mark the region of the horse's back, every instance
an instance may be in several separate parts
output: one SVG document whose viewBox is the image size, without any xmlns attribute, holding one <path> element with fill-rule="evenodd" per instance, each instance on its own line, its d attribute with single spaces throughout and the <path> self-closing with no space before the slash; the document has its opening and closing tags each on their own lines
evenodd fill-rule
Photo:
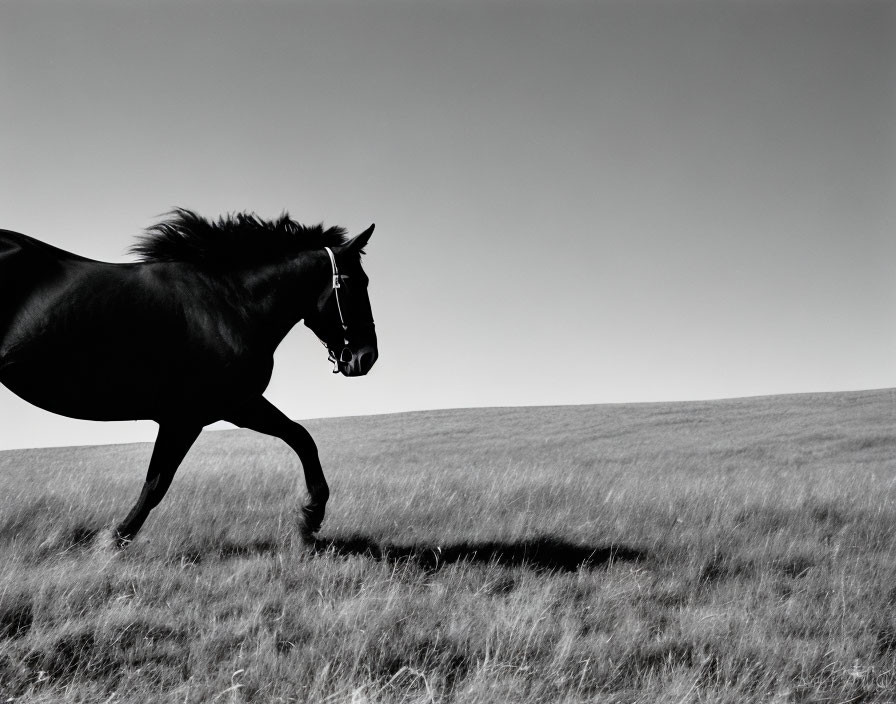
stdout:
<svg viewBox="0 0 896 704">
<path fill-rule="evenodd" d="M 247 357 L 249 346 L 246 323 L 240 310 L 228 304 L 229 289 L 213 284 L 190 266 L 177 263 L 140 263 L 120 264 L 100 262 L 73 255 L 20 234 L 0 231 L 0 382 L 28 402 L 55 413 L 92 420 L 155 419 L 188 404 L 199 404 L 247 384 L 263 389 L 270 377 L 272 354 Z"/>
<path fill-rule="evenodd" d="M 16 256 L 20 257 L 26 256 L 32 259 L 41 259 L 45 261 L 64 260 L 93 261 L 84 257 L 62 249 L 15 231 L 0 229 L 0 267 L 6 267 Z"/>
<path fill-rule="evenodd" d="M 0 297 L 0 307 L 11 305 L 15 290 L 27 288 L 41 278 L 42 273 L 51 272 L 63 262 L 68 261 L 90 262 L 93 261 L 18 232 L 0 229 L 0 293 L 7 294 Z"/>
<path fill-rule="evenodd" d="M 41 269 L 45 267 L 45 260 L 52 255 L 39 241 L 17 232 L 0 229 L 0 343 L 2 343 L 6 331 L 13 316 L 28 293 Z"/>
<path fill-rule="evenodd" d="M 66 261 L 92 261 L 18 232 L 0 229 L 0 343 L 13 316 L 33 290 L 47 278 L 53 276 Z"/>
<path fill-rule="evenodd" d="M 39 251 L 39 247 L 35 246 L 38 241 L 23 234 L 7 230 L 0 229 L 0 287 L 22 277 L 22 273 L 19 268 L 29 256 L 33 252 Z"/>
<path fill-rule="evenodd" d="M 42 393 L 51 399 L 61 395 L 58 389 L 78 377 L 78 355 L 85 347 L 85 341 L 70 332 L 92 319 L 88 309 L 80 321 L 71 315 L 72 300 L 97 287 L 98 280 L 116 278 L 116 270 L 121 266 L 96 261 L 71 253 L 14 231 L 0 230 L 0 382 L 27 400 L 45 409 L 60 412 L 51 404 L 42 400 Z M 105 286 L 107 300 L 114 291 L 115 286 Z"/>
</svg>

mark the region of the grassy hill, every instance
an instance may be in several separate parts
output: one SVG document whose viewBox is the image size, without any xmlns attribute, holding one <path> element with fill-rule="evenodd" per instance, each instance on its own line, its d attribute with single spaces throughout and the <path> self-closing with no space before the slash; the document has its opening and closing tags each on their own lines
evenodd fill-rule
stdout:
<svg viewBox="0 0 896 704">
<path fill-rule="evenodd" d="M 205 432 L 182 465 L 168 496 L 127 551 L 114 555 L 95 546 L 95 531 L 122 518 L 139 491 L 152 447 L 146 444 L 0 452 L 0 701 L 74 701 L 585 702 L 894 702 L 896 694 L 896 390 L 685 403 L 459 410 L 308 421 L 333 491 L 327 518 L 313 552 L 292 538 L 303 489 L 298 461 L 281 442 L 244 431 Z"/>
</svg>

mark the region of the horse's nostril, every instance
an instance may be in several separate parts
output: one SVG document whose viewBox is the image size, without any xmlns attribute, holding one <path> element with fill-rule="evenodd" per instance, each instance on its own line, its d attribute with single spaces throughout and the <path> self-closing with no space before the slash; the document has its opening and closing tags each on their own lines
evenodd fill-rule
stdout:
<svg viewBox="0 0 896 704">
<path fill-rule="evenodd" d="M 365 349 L 361 354 L 359 358 L 359 367 L 362 373 L 366 373 L 372 367 L 376 357 L 374 352 L 369 349 Z"/>
</svg>

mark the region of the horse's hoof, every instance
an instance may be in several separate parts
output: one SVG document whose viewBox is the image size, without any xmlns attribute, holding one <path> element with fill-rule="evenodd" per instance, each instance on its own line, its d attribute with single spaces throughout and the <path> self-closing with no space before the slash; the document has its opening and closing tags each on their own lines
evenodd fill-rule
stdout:
<svg viewBox="0 0 896 704">
<path fill-rule="evenodd" d="M 293 535 L 292 545 L 294 549 L 303 554 L 310 554 L 315 551 L 317 544 L 317 539 L 309 533 L 298 531 Z"/>
<path fill-rule="evenodd" d="M 294 522 L 293 527 L 295 532 L 310 536 L 319 530 L 321 521 L 316 519 L 307 506 L 303 506 L 294 512 Z"/>
<path fill-rule="evenodd" d="M 112 555 L 118 552 L 121 548 L 120 541 L 120 536 L 115 528 L 107 528 L 97 532 L 92 545 L 92 551 L 97 554 L 104 555 Z"/>
<path fill-rule="evenodd" d="M 299 511 L 298 522 L 298 530 L 310 537 L 319 531 L 323 522 L 324 514 L 322 507 L 316 506 L 305 506 Z"/>
</svg>

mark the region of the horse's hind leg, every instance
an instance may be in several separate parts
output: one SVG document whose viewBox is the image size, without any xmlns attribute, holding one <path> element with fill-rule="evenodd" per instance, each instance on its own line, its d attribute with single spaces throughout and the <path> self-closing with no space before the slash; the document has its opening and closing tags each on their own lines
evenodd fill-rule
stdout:
<svg viewBox="0 0 896 704">
<path fill-rule="evenodd" d="M 168 489 L 178 467 L 201 431 L 202 426 L 182 425 L 175 423 L 161 423 L 144 484 L 139 498 L 127 516 L 116 529 L 116 542 L 119 547 L 124 547 L 131 541 L 140 529 L 152 509 L 158 505 Z"/>
<path fill-rule="evenodd" d="M 302 463 L 309 499 L 302 511 L 303 523 L 301 530 L 303 537 L 308 537 L 319 530 L 325 514 L 326 503 L 329 497 L 329 488 L 325 479 L 314 440 L 304 427 L 288 418 L 264 397 L 259 396 L 225 419 L 233 424 L 282 439 L 295 451 Z"/>
</svg>

